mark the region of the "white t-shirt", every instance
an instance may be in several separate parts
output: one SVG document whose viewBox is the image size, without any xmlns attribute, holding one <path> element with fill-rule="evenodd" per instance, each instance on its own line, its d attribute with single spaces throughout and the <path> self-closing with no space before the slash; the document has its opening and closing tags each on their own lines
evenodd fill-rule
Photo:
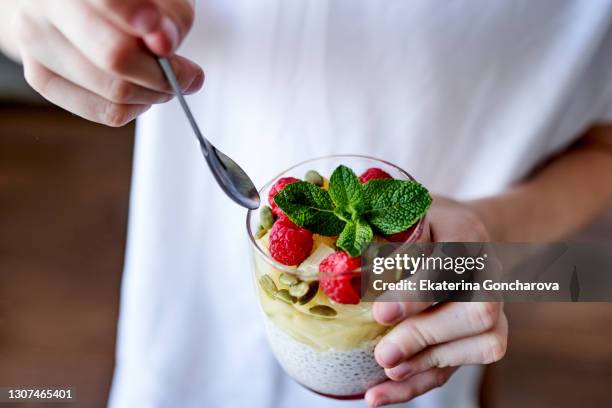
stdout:
<svg viewBox="0 0 612 408">
<path fill-rule="evenodd" d="M 568 146 L 590 123 L 612 117 L 612 2 L 608 0 L 570 1 L 551 0 L 435 1 L 210 0 L 198 2 L 196 25 L 180 52 L 204 66 L 208 78 L 203 91 L 188 99 L 204 132 L 212 142 L 242 165 L 258 186 L 297 161 L 333 153 L 357 153 L 383 158 L 402 166 L 434 192 L 462 199 L 494 193 L 525 175 L 544 158 Z M 109 405 L 114 408 L 150 407 L 363 407 L 363 402 L 340 402 L 315 395 L 292 382 L 275 362 L 266 342 L 251 277 L 250 255 L 245 230 L 245 210 L 232 203 L 217 187 L 204 162 L 192 132 L 176 101 L 151 109 L 139 122 L 135 154 L 127 255 L 121 302 L 116 371 Z M 420 406 L 472 406 L 478 369 L 460 369 L 447 386 L 416 400 Z"/>
</svg>

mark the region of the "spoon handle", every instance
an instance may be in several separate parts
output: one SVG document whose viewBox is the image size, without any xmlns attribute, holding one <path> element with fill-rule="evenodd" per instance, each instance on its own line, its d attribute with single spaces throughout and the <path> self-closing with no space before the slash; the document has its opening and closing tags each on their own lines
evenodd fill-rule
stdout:
<svg viewBox="0 0 612 408">
<path fill-rule="evenodd" d="M 191 111 L 184 98 L 180 86 L 168 59 L 164 57 L 160 57 L 158 60 L 162 70 L 167 79 L 183 110 L 186 115 L 191 126 L 200 144 L 203 154 L 208 158 L 210 144 L 203 136 L 191 112 Z"/>
</svg>

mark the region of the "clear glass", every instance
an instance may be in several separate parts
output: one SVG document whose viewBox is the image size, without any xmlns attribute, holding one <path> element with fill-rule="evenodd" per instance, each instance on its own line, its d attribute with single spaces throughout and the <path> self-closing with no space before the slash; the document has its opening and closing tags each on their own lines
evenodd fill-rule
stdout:
<svg viewBox="0 0 612 408">
<path fill-rule="evenodd" d="M 374 347 L 390 327 L 379 325 L 372 317 L 371 302 L 361 302 L 357 305 L 339 304 L 329 299 L 318 287 L 316 273 L 280 264 L 268 255 L 265 239 L 257 239 L 255 235 L 259 224 L 259 211 L 249 211 L 247 215 L 247 230 L 251 244 L 254 266 L 254 281 L 264 318 L 268 340 L 276 357 L 286 372 L 300 384 L 313 391 L 330 397 L 344 399 L 362 398 L 366 390 L 387 378 L 383 370 L 374 359 Z M 260 196 L 267 201 L 269 189 L 279 178 L 291 176 L 302 179 L 308 170 L 316 170 L 327 179 L 336 167 L 343 163 L 359 174 L 371 167 L 378 167 L 397 179 L 413 179 L 406 171 L 390 163 L 366 156 L 350 155 L 337 155 L 318 158 L 300 163 L 286 170 L 267 183 L 260 191 Z M 262 279 L 271 279 L 278 290 L 289 288 L 279 280 L 281 274 L 290 275 L 308 283 L 315 294 L 306 304 L 288 302 L 268 294 L 262 284 Z M 312 306 L 329 306 L 338 313 L 334 316 L 325 317 L 311 312 Z M 422 231 L 423 219 L 420 219 L 406 243 L 411 243 L 417 240 Z"/>
</svg>

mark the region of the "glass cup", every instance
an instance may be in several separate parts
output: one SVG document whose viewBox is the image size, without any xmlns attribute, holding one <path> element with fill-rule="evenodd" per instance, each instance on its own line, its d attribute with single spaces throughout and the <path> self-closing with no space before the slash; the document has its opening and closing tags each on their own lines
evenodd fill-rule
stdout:
<svg viewBox="0 0 612 408">
<path fill-rule="evenodd" d="M 329 299 L 318 287 L 318 264 L 314 263 L 303 268 L 286 266 L 276 261 L 268 254 L 266 236 L 258 239 L 259 211 L 249 211 L 247 215 L 247 230 L 251 245 L 254 262 L 254 280 L 264 318 L 268 340 L 272 350 L 284 370 L 301 385 L 319 394 L 340 399 L 361 399 L 367 389 L 387 379 L 383 368 L 374 360 L 374 348 L 379 340 L 391 327 L 377 324 L 372 315 L 372 303 L 340 304 Z M 267 183 L 259 192 L 261 197 L 266 198 L 271 187 L 279 178 L 292 176 L 302 180 L 307 170 L 315 170 L 328 179 L 336 167 L 343 164 L 351 168 L 358 174 L 371 167 L 379 167 L 396 179 L 413 179 L 407 172 L 390 163 L 370 157 L 354 155 L 335 155 L 308 160 L 291 167 Z M 311 257 L 320 262 L 333 246 L 333 238 L 316 236 Z M 422 218 L 412 229 L 412 234 L 406 239 L 406 243 L 416 242 L 422 231 L 423 223 Z M 300 284 L 303 297 L 297 298 L 289 293 L 290 286 Z"/>
</svg>

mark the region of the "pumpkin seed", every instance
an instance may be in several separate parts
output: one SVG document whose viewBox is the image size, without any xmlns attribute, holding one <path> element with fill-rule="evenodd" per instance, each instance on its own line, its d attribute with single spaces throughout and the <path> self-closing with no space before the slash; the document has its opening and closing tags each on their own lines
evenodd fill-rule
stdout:
<svg viewBox="0 0 612 408">
<path fill-rule="evenodd" d="M 323 186 L 324 182 L 324 179 L 317 171 L 311 170 L 306 173 L 305 178 L 306 181 L 318 186 Z"/>
<path fill-rule="evenodd" d="M 303 296 L 299 298 L 299 303 L 300 305 L 304 305 L 310 301 L 314 298 L 318 291 L 319 286 L 319 282 L 318 281 L 314 281 L 309 284 L 309 287 L 307 292 Z"/>
<path fill-rule="evenodd" d="M 259 218 L 261 227 L 265 228 L 267 230 L 271 228 L 274 222 L 274 217 L 272 211 L 270 207 L 266 205 L 267 206 L 263 206 L 260 210 L 260 216 Z"/>
<path fill-rule="evenodd" d="M 271 277 L 267 275 L 264 275 L 259 278 L 259 284 L 266 294 L 272 298 L 274 298 L 278 291 L 276 285 Z"/>
<path fill-rule="evenodd" d="M 288 304 L 292 304 L 296 302 L 297 301 L 296 297 L 292 296 L 287 289 L 282 289 L 277 292 L 276 293 L 276 298 Z"/>
<path fill-rule="evenodd" d="M 300 298 L 302 297 L 308 292 L 309 288 L 309 284 L 306 282 L 301 281 L 303 282 L 298 282 L 294 284 L 289 287 L 289 293 L 299 299 Z"/>
<path fill-rule="evenodd" d="M 264 236 L 267 232 L 267 229 L 264 228 L 260 225 L 259 224 L 258 230 L 255 235 L 257 239 L 259 239 Z"/>
<path fill-rule="evenodd" d="M 280 275 L 279 281 L 283 284 L 289 286 L 293 285 L 299 282 L 298 278 L 296 276 L 289 274 L 284 273 Z"/>
<path fill-rule="evenodd" d="M 337 315 L 337 311 L 332 308 L 328 306 L 324 305 L 318 305 L 311 307 L 309 310 L 312 314 L 325 317 L 333 317 Z"/>
</svg>

